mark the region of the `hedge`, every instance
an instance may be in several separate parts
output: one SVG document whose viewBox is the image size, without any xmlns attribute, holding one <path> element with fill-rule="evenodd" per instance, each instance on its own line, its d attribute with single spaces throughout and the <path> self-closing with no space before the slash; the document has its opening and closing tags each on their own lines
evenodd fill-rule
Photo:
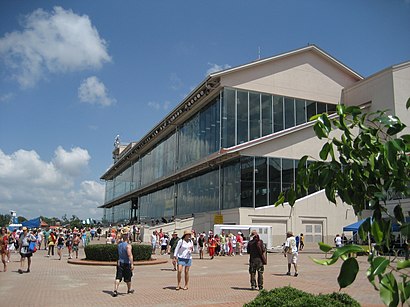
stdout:
<svg viewBox="0 0 410 307">
<path fill-rule="evenodd" d="M 248 307 L 273 306 L 290 307 L 346 307 L 344 306 L 360 307 L 359 303 L 348 295 L 343 293 L 335 293 L 322 295 L 314 295 L 288 286 L 280 288 L 276 288 L 269 291 L 262 290 L 254 300 L 243 306 Z"/>
<path fill-rule="evenodd" d="M 118 245 L 114 244 L 94 244 L 92 245 L 87 245 L 84 250 L 86 255 L 86 260 L 105 261 L 118 261 Z M 149 260 L 151 259 L 151 255 L 152 249 L 150 245 L 142 244 L 132 244 L 132 252 L 134 261 Z"/>
</svg>

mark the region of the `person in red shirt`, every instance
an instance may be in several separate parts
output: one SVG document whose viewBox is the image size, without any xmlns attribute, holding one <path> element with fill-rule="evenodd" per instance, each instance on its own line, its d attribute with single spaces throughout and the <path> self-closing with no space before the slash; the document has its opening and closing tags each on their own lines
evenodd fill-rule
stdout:
<svg viewBox="0 0 410 307">
<path fill-rule="evenodd" d="M 208 241 L 208 245 L 209 255 L 211 258 L 212 259 L 214 258 L 215 250 L 217 244 L 216 240 L 216 236 L 217 236 L 216 234 L 214 238 L 214 236 L 210 236 Z"/>
<path fill-rule="evenodd" d="M 0 241 L 0 247 L 1 259 L 4 266 L 4 272 L 8 271 L 7 270 L 7 262 L 6 257 L 7 259 L 8 244 L 8 240 L 7 229 L 4 227 L 1 228 Z"/>
</svg>

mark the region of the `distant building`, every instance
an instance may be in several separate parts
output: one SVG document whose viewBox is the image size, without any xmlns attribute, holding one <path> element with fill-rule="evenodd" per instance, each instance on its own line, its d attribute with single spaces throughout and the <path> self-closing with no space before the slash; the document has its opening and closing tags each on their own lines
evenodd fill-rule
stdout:
<svg viewBox="0 0 410 307">
<path fill-rule="evenodd" d="M 104 218 L 112 223 L 134 220 L 150 223 L 162 219 L 194 217 L 193 227 L 199 231 L 212 229 L 216 213 L 220 222 L 231 224 L 252 224 L 273 226 L 273 245 L 282 243 L 287 230 L 305 234 L 305 243 L 322 241 L 332 242 L 334 235 L 357 219 L 351 207 L 342 203 L 335 206 L 327 200 L 323 191 L 314 191 L 298 200 L 294 208 L 286 206 L 276 208 L 272 206 L 281 191 L 289 188 L 294 182 L 298 160 L 305 154 L 317 158 L 324 141 L 316 138 L 309 117 L 323 112 L 334 113 L 338 103 L 361 106 L 370 111 L 389 109 L 410 126 L 410 118 L 404 104 L 410 95 L 410 62 L 390 67 L 366 79 L 316 46 L 310 46 L 211 74 L 190 93 L 184 100 L 139 141 L 122 146 L 117 144 L 114 150 L 114 163 L 101 177 L 106 183 Z"/>
</svg>

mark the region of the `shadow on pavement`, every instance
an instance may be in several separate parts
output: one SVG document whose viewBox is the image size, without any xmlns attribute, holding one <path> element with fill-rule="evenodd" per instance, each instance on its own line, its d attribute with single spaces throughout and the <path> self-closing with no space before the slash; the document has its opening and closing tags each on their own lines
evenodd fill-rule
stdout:
<svg viewBox="0 0 410 307">
<path fill-rule="evenodd" d="M 235 287 L 231 287 L 231 289 L 236 290 L 240 290 L 253 291 L 251 288 Z"/>
<path fill-rule="evenodd" d="M 172 290 L 176 290 L 176 286 L 166 286 L 168 287 L 163 287 L 163 289 Z"/>
</svg>

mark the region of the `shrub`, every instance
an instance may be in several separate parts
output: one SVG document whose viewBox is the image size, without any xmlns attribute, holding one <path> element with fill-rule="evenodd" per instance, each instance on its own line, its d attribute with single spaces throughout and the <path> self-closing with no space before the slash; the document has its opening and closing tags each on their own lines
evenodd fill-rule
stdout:
<svg viewBox="0 0 410 307">
<path fill-rule="evenodd" d="M 84 250 L 85 250 L 86 258 L 87 260 L 104 261 L 118 261 L 118 246 L 115 244 L 95 244 L 93 245 L 87 245 Z M 140 244 L 132 244 L 132 250 L 134 261 L 149 260 L 151 259 L 151 252 L 152 250 L 150 245 Z"/>
<path fill-rule="evenodd" d="M 270 306 L 293 307 L 346 307 L 344 306 L 360 307 L 360 304 L 348 295 L 343 293 L 335 293 L 323 295 L 314 295 L 288 286 L 287 287 L 277 288 L 268 291 L 262 290 L 254 300 L 243 306 L 249 307 Z"/>
</svg>

